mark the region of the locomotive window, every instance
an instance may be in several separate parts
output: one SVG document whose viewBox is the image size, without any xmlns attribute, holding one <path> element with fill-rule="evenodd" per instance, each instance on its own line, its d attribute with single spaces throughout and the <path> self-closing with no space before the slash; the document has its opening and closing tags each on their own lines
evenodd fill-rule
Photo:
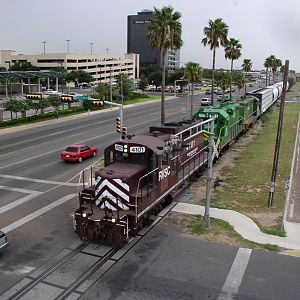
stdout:
<svg viewBox="0 0 300 300">
<path fill-rule="evenodd" d="M 114 154 L 112 150 L 108 151 L 107 150 L 105 157 L 106 162 L 104 162 L 108 165 L 114 162 Z"/>
<path fill-rule="evenodd" d="M 130 157 L 130 161 L 134 163 L 140 164 L 144 164 L 145 162 L 145 155 L 140 153 L 137 154 L 131 153 Z"/>
<path fill-rule="evenodd" d="M 119 161 L 128 161 L 128 153 L 120 152 L 116 152 L 116 160 Z"/>
</svg>

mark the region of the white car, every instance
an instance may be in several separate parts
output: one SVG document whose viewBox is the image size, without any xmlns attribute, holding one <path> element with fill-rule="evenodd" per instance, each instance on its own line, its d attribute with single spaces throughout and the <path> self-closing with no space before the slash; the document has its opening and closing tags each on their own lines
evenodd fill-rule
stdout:
<svg viewBox="0 0 300 300">
<path fill-rule="evenodd" d="M 201 101 L 201 106 L 207 106 L 211 105 L 211 100 L 208 98 L 202 98 Z"/>
<path fill-rule="evenodd" d="M 2 252 L 9 244 L 6 234 L 4 232 L 0 230 L 0 252 Z"/>
</svg>

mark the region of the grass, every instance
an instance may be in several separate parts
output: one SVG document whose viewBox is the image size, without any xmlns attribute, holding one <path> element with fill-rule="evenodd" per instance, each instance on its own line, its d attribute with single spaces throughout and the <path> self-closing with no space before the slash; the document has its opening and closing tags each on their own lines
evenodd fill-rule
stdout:
<svg viewBox="0 0 300 300">
<path fill-rule="evenodd" d="M 298 118 L 300 107 L 300 103 L 286 103 L 284 115 L 282 137 L 279 157 L 278 170 L 276 184 L 276 190 L 274 196 L 273 206 L 268 209 L 267 202 L 272 169 L 277 127 L 279 107 L 275 107 L 272 112 L 267 113 L 264 117 L 264 121 L 262 130 L 252 142 L 240 153 L 240 157 L 235 161 L 234 165 L 226 168 L 221 172 L 221 176 L 224 180 L 222 187 L 217 189 L 212 198 L 211 206 L 215 207 L 235 210 L 245 214 L 250 213 L 282 213 L 285 201 L 284 196 L 284 186 L 286 178 L 290 175 L 291 164 L 297 127 Z M 281 224 L 281 218 L 277 218 L 276 225 L 270 228 L 264 226 L 257 222 L 262 231 L 282 236 L 280 232 Z"/>
<path fill-rule="evenodd" d="M 230 224 L 222 220 L 218 219 L 211 218 L 211 224 L 210 228 L 203 227 L 201 223 L 202 221 L 199 217 L 193 216 L 190 221 L 187 227 L 190 233 L 194 234 L 199 235 L 206 239 L 224 243 L 233 244 L 237 246 L 255 249 L 262 249 L 270 251 L 278 252 L 282 249 L 276 245 L 266 244 L 260 244 L 246 240 L 242 236 L 238 234 Z"/>
</svg>

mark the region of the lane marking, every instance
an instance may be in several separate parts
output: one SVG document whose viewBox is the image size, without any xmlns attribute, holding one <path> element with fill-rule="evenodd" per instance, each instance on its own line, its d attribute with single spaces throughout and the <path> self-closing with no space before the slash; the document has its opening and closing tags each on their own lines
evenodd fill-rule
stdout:
<svg viewBox="0 0 300 300">
<path fill-rule="evenodd" d="M 5 186 L 0 185 L 0 189 L 2 189 L 16 192 L 29 194 L 38 193 L 40 192 L 38 191 L 30 190 L 18 188 L 15 187 Z"/>
<path fill-rule="evenodd" d="M 40 183 L 55 185 L 66 186 L 76 186 L 79 184 L 75 183 L 67 182 L 51 181 L 39 179 L 24 177 L 20 176 L 8 175 L 4 174 L 0 174 L 0 177 L 4 178 L 20 180 L 33 182 Z M 18 189 L 16 188 L 11 188 L 11 190 L 16 189 Z M 28 193 L 31 191 L 29 190 L 26 191 L 30 191 L 24 193 Z M 22 190 L 21 188 L 20 190 Z M 16 191 L 18 190 L 14 190 Z"/>
<path fill-rule="evenodd" d="M 252 250 L 253 249 L 239 248 L 234 261 L 228 274 L 220 294 L 218 298 L 218 300 L 227 300 L 236 299 L 236 296 L 239 290 L 240 285 L 247 267 Z"/>
<path fill-rule="evenodd" d="M 0 208 L 0 214 L 1 214 L 10 210 L 11 210 L 16 207 L 20 205 L 36 198 L 41 194 L 44 194 L 42 193 L 37 193 L 35 194 L 31 194 L 21 198 L 4 206 Z"/>
<path fill-rule="evenodd" d="M 56 149 L 51 151 L 45 152 L 42 154 L 27 158 L 17 162 L 2 166 L 0 166 L 0 170 L 1 169 L 13 166 L 38 158 L 60 151 Z M 93 140 L 98 139 L 99 139 L 99 136 L 95 136 L 95 137 L 79 141 L 74 143 L 75 144 L 79 144 L 86 143 Z M 153 121 L 153 119 L 151 120 L 150 120 L 138 123 L 130 127 L 131 128 L 138 127 L 143 124 L 148 123 Z M 114 131 L 100 135 L 102 136 L 100 137 L 106 136 L 112 134 L 114 134 Z M 16 152 L 21 151 L 21 150 L 16 150 L 16 151 L 5 154 L 1 154 L 0 156 L 9 155 Z M 37 145 L 33 145 L 35 146 L 27 147 L 26 149 L 34 148 Z M 80 133 L 76 134 L 67 137 L 72 137 L 79 134 L 81 134 L 83 133 Z M 70 144 L 63 146 L 59 149 L 64 148 L 65 148 Z M 178 114 L 178 112 L 176 113 L 171 113 L 170 115 Z M 159 118 L 154 118 L 154 119 L 158 119 Z M 23 152 L 25 150 L 23 149 L 22 149 Z"/>
<path fill-rule="evenodd" d="M 45 213 L 62 204 L 63 204 L 78 195 L 76 194 L 78 193 L 72 193 L 74 194 L 69 194 L 60 199 L 44 207 L 43 207 L 32 213 L 23 218 L 19 219 L 19 220 L 8 225 L 2 229 L 3 232 L 7 233 L 21 226 L 38 217 Z"/>
</svg>

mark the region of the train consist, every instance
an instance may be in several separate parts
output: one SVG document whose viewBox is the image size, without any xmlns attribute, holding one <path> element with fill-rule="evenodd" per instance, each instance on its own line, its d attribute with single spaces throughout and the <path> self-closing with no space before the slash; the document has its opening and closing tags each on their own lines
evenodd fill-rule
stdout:
<svg viewBox="0 0 300 300">
<path fill-rule="evenodd" d="M 283 82 L 279 82 L 279 83 L 259 89 L 249 92 L 245 98 L 241 100 L 232 102 L 224 102 L 217 106 L 205 108 L 201 107 L 198 112 L 194 114 L 193 119 L 198 120 L 207 118 L 211 116 L 216 116 L 214 131 L 215 146 L 215 153 L 217 156 L 228 148 L 230 144 L 234 142 L 238 136 L 249 130 L 247 129 L 252 126 L 260 116 L 264 113 L 282 96 L 283 86 Z"/>
<path fill-rule="evenodd" d="M 80 193 L 74 214 L 74 221 L 75 231 L 83 240 L 96 241 L 106 241 L 115 247 L 119 247 L 134 237 L 143 224 L 148 222 L 151 215 L 155 214 L 177 194 L 183 187 L 183 183 L 192 176 L 207 163 L 208 155 L 207 147 L 204 136 L 205 132 L 204 127 L 210 129 L 212 117 L 205 120 L 187 121 L 176 123 L 167 123 L 161 126 L 151 127 L 148 133 L 127 138 L 119 142 L 114 143 L 105 149 L 104 158 L 106 167 L 95 172 L 95 179 L 89 187 L 85 187 Z"/>
<path fill-rule="evenodd" d="M 127 136 L 124 140 L 114 143 L 105 149 L 104 156 L 104 168 L 97 170 L 88 187 L 82 186 L 74 212 L 74 225 L 76 233 L 84 240 L 106 242 L 116 247 L 120 247 L 134 237 L 144 224 L 148 222 L 151 216 L 161 210 L 164 205 L 170 202 L 173 198 L 183 187 L 186 180 L 207 164 L 208 156 L 208 145 L 206 137 L 214 118 L 215 152 L 219 153 L 225 150 L 237 137 L 245 132 L 282 94 L 282 82 L 273 86 L 253 91 L 244 99 L 238 101 L 222 103 L 218 106 L 202 108 L 194 115 L 192 121 L 176 122 L 150 128 L 149 132 L 135 136 Z"/>
</svg>

